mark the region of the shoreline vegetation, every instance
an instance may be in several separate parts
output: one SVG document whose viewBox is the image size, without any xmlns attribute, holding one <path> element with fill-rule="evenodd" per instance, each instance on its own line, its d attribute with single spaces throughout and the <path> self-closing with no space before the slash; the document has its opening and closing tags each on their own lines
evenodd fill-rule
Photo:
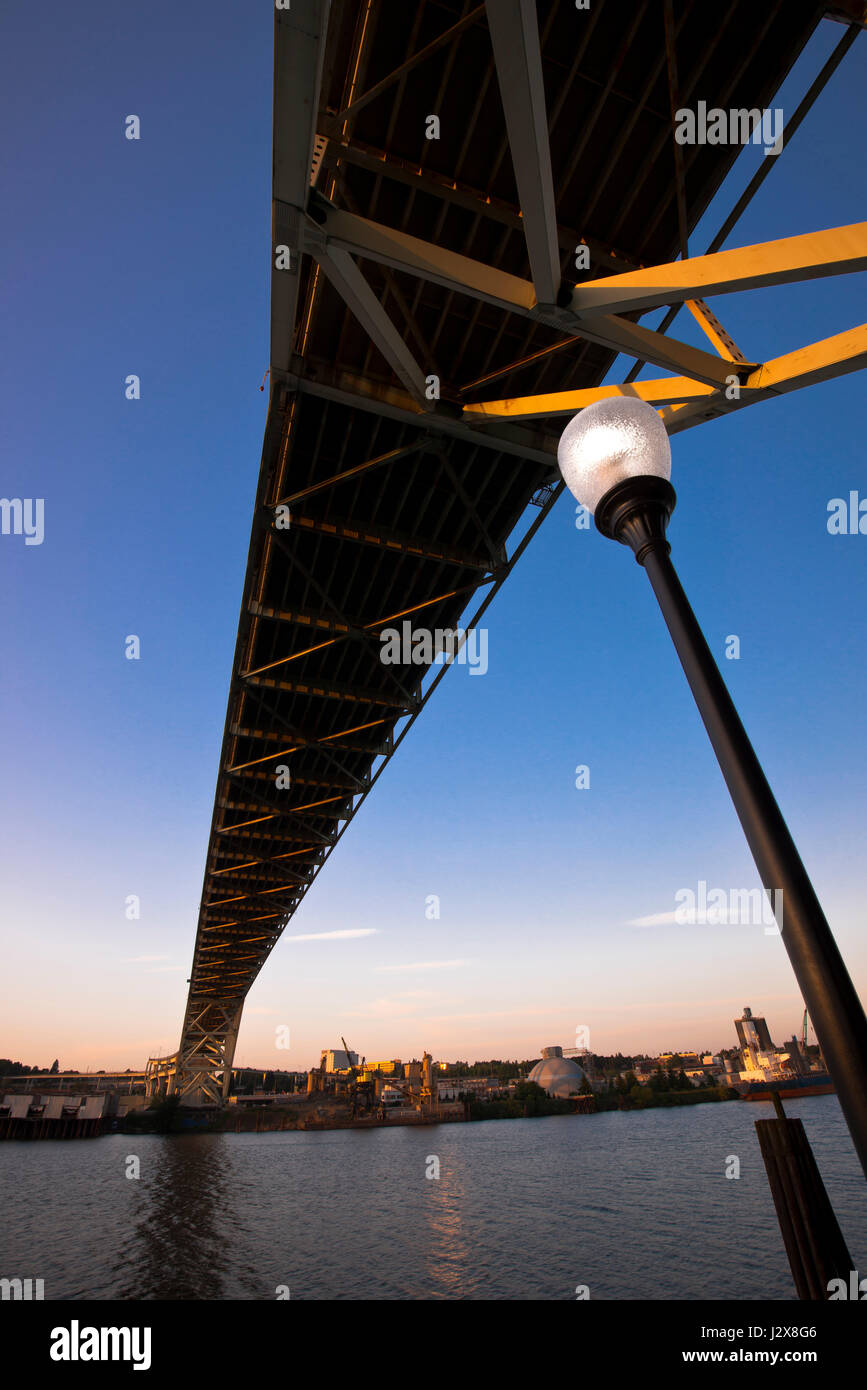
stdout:
<svg viewBox="0 0 867 1390">
<path fill-rule="evenodd" d="M 641 1086 L 633 1079 L 630 1085 L 628 1075 L 622 1085 L 612 1084 L 607 1091 L 594 1093 L 589 1086 L 577 1095 L 578 1102 L 592 1099 L 593 1104 L 578 1107 L 578 1113 L 594 1114 L 615 1110 L 641 1110 L 649 1108 L 681 1106 L 740 1099 L 738 1092 L 730 1086 L 715 1086 L 693 1087 L 687 1080 L 685 1089 L 680 1089 L 666 1077 L 664 1086 Z M 561 1099 L 549 1096 L 535 1083 L 527 1082 L 516 1085 L 514 1095 L 507 1098 L 469 1101 L 469 1116 L 471 1120 L 521 1118 L 576 1113 L 576 1097 Z"/>
<path fill-rule="evenodd" d="M 567 1098 L 551 1097 L 534 1082 L 519 1082 L 510 1096 L 481 1100 L 464 1093 L 463 1113 L 413 1113 L 391 1114 L 384 1123 L 365 1116 L 352 1118 L 347 1104 L 338 1102 L 323 1107 L 321 1095 L 317 1105 L 296 1103 L 282 1106 L 243 1107 L 231 1106 L 219 1113 L 184 1109 L 175 1097 L 166 1098 L 148 1110 L 131 1111 L 115 1132 L 168 1134 L 197 1132 L 258 1132 L 383 1127 L 400 1125 L 454 1123 L 599 1113 L 615 1110 L 631 1111 L 741 1100 L 739 1093 L 729 1086 L 678 1087 L 679 1076 L 670 1078 L 663 1074 L 657 1085 L 640 1086 L 626 1075 L 606 1091 L 594 1093 L 590 1087 Z"/>
<path fill-rule="evenodd" d="M 704 1078 L 687 1077 L 684 1059 L 672 1053 L 666 1066 L 661 1061 L 649 1072 L 646 1058 L 617 1055 L 591 1057 L 593 1086 L 584 1074 L 577 1091 L 564 1098 L 551 1096 L 535 1082 L 524 1079 L 538 1060 L 494 1060 L 471 1063 L 459 1060 L 450 1067 L 454 1099 L 434 1109 L 393 1108 L 356 1112 L 345 1093 L 300 1091 L 298 1073 L 242 1070 L 233 1076 L 230 1103 L 218 1112 L 183 1106 L 177 1096 L 163 1097 L 144 1108 L 134 1108 L 121 1118 L 105 1118 L 94 1131 L 94 1137 L 107 1133 L 137 1134 L 242 1133 L 296 1130 L 312 1131 L 458 1123 L 663 1108 L 746 1099 L 740 1092 L 708 1073 Z M 57 1060 L 48 1070 L 5 1061 L 0 1068 L 7 1075 L 64 1081 Z M 492 1090 L 483 1097 L 472 1083 L 479 1076 L 488 1079 Z M 60 1137 L 44 1133 L 17 1137 Z M 274 1101 L 266 1098 L 273 1087 Z"/>
</svg>

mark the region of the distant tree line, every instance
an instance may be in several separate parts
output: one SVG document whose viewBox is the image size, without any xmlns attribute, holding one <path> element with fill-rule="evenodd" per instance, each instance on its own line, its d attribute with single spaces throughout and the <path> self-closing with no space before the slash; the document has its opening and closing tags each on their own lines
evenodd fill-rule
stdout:
<svg viewBox="0 0 867 1390">
<path fill-rule="evenodd" d="M 696 1085 L 692 1084 L 682 1068 L 671 1067 L 664 1069 L 658 1065 L 650 1076 L 646 1085 L 639 1084 L 634 1071 L 629 1071 L 608 1082 L 607 1086 L 596 1093 L 597 1110 L 622 1109 L 694 1104 L 706 1101 L 719 1101 L 737 1098 L 737 1092 L 730 1086 L 720 1084 L 709 1074 Z"/>
<path fill-rule="evenodd" d="M 577 1055 L 574 1059 L 589 1075 L 601 1079 L 613 1078 L 637 1071 L 647 1072 L 657 1066 L 657 1057 L 644 1054 L 627 1055 L 620 1052 L 613 1054 L 597 1054 L 589 1053 Z M 522 1060 L 507 1060 L 495 1059 L 470 1063 L 460 1060 L 448 1065 L 447 1075 L 454 1078 L 491 1076 L 503 1081 L 509 1081 L 528 1074 L 542 1059 L 536 1057 Z M 685 1065 L 692 1063 L 694 1059 L 690 1057 L 689 1062 L 679 1054 L 672 1054 L 666 1069 L 667 1074 L 673 1070 L 682 1077 Z M 737 1049 L 732 1049 L 732 1055 L 736 1055 Z M 699 1050 L 698 1056 L 706 1055 Z M 724 1052 L 715 1055 L 728 1055 Z"/>
<path fill-rule="evenodd" d="M 514 1118 L 567 1114 L 574 1112 L 575 1106 L 571 1100 L 551 1097 L 536 1083 L 523 1081 L 516 1084 L 513 1094 L 502 1099 L 480 1100 L 468 1094 L 465 1098 L 469 1101 L 469 1112 L 471 1120 Z"/>
<path fill-rule="evenodd" d="M 56 1058 L 50 1068 L 41 1068 L 34 1066 L 29 1066 L 10 1059 L 0 1058 L 0 1076 L 50 1075 L 59 1074 L 59 1063 Z"/>
<path fill-rule="evenodd" d="M 500 1060 L 480 1061 L 471 1064 L 463 1060 L 448 1064 L 448 1070 L 446 1074 L 450 1077 L 478 1077 L 493 1076 L 502 1081 L 508 1081 L 528 1072 L 540 1059 L 536 1058 L 529 1060 Z"/>
</svg>

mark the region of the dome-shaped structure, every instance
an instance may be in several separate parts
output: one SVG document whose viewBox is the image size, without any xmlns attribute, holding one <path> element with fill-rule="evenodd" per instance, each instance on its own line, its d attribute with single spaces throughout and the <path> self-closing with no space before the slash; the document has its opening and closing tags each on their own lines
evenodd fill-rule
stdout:
<svg viewBox="0 0 867 1390">
<path fill-rule="evenodd" d="M 585 1074 L 579 1065 L 572 1059 L 563 1057 L 561 1047 L 547 1047 L 542 1049 L 542 1060 L 534 1066 L 528 1076 L 528 1080 L 534 1082 L 544 1089 L 549 1096 L 564 1099 L 579 1093 Z"/>
</svg>

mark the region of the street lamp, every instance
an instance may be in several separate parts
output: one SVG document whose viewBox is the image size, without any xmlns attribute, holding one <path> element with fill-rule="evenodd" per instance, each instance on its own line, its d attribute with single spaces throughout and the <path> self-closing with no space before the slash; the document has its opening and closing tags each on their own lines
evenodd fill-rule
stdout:
<svg viewBox="0 0 867 1390">
<path fill-rule="evenodd" d="M 618 397 L 597 402 L 578 413 L 565 428 L 558 449 L 558 462 L 566 484 L 579 502 L 593 514 L 599 532 L 629 546 L 649 577 L 733 801 L 765 890 L 782 906 L 781 933 L 857 1151 L 867 1175 L 867 1019 L 795 845 L 671 561 L 666 529 L 677 499 L 670 481 L 671 460 L 668 436 L 657 410 L 636 398 Z"/>
</svg>

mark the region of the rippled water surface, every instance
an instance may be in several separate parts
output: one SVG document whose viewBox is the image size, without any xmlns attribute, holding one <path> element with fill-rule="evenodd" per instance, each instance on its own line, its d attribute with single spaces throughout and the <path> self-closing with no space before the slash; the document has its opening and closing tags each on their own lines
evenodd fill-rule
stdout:
<svg viewBox="0 0 867 1390">
<path fill-rule="evenodd" d="M 794 1291 L 754 1130 L 754 1120 L 772 1116 L 770 1105 L 731 1102 L 678 1109 L 383 1130 L 136 1137 L 117 1135 L 95 1140 L 0 1144 L 1 1276 L 44 1278 L 46 1299 L 269 1299 L 284 1284 L 300 1299 L 371 1298 L 570 1299 L 580 1283 L 599 1299 L 692 1298 L 790 1299 Z M 865 1182 L 834 1096 L 786 1102 L 787 1112 L 803 1120 L 856 1267 L 867 1273 L 867 1208 Z M 130 1153 L 141 1157 L 141 1179 L 124 1177 Z M 739 1180 L 724 1177 L 728 1155 L 740 1158 Z M 430 1155 L 440 1158 L 440 1180 L 425 1177 Z"/>
</svg>

